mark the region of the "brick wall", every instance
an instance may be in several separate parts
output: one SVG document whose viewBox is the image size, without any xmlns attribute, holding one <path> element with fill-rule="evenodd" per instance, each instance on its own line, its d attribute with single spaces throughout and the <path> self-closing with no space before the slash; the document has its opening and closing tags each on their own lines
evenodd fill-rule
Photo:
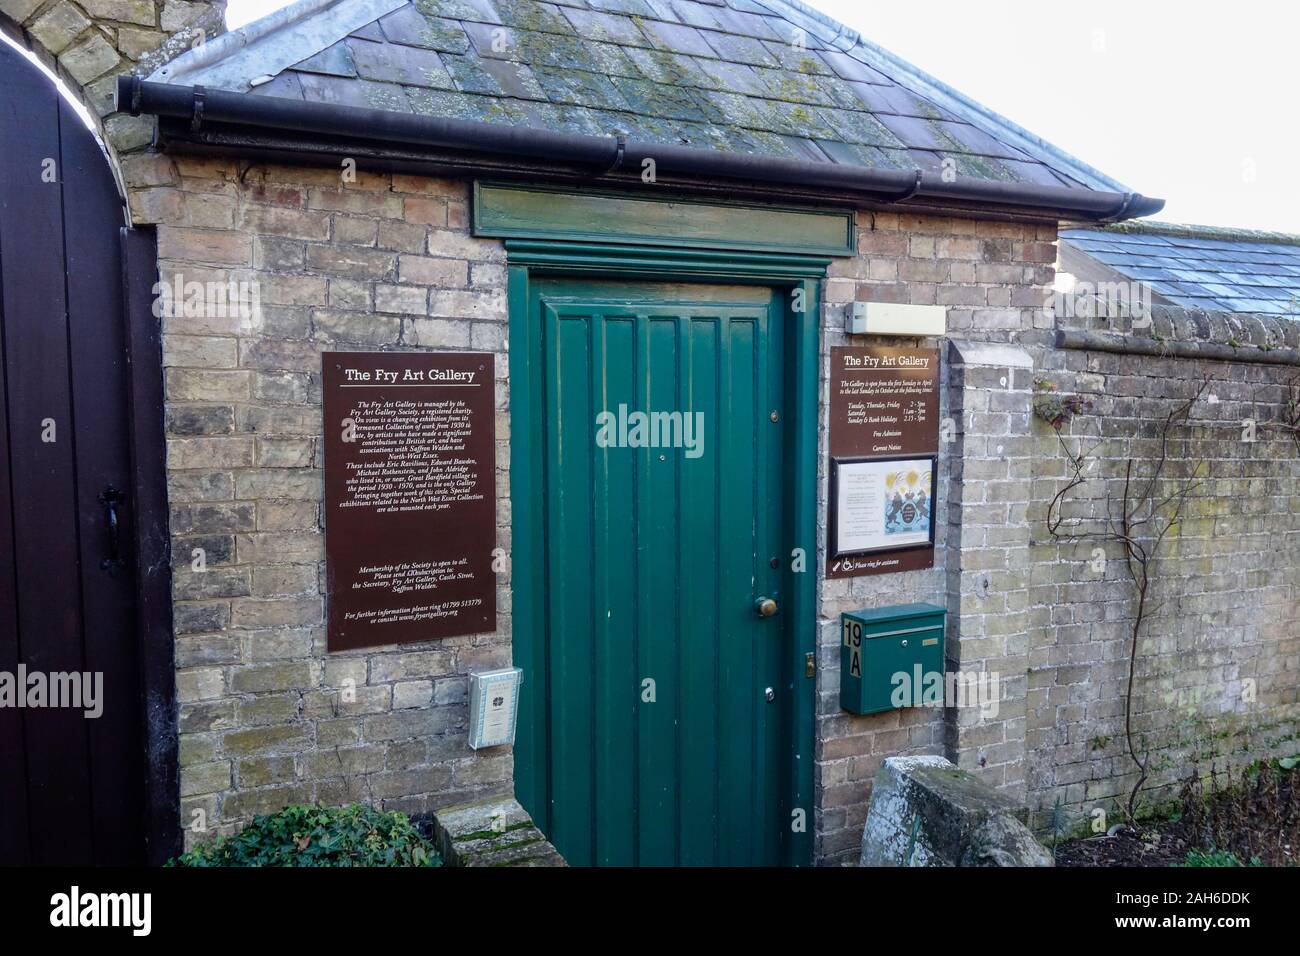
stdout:
<svg viewBox="0 0 1300 956">
<path fill-rule="evenodd" d="M 322 627 L 318 353 L 325 348 L 437 347 L 496 350 L 506 374 L 504 260 L 501 246 L 468 236 L 467 183 L 365 174 L 345 186 L 334 173 L 142 154 L 123 160 L 136 220 L 158 223 L 163 281 L 257 281 L 262 309 L 255 323 L 182 317 L 165 321 L 173 533 L 177 552 L 176 606 L 185 820 L 200 808 L 218 831 L 296 799 L 362 800 L 416 811 L 511 787 L 511 757 L 503 750 L 476 756 L 465 747 L 465 672 L 509 661 L 509 580 L 502 579 L 500 628 L 491 635 L 355 654 L 325 655 Z M 858 258 L 834 262 L 824 289 L 818 562 L 824 561 L 827 487 L 825 470 L 830 348 L 846 342 L 843 310 L 852 299 L 948 303 L 948 340 L 878 340 L 942 348 L 941 418 L 952 421 L 951 442 L 941 447 L 936 567 L 925 571 L 824 582 L 820 590 L 815 832 L 817 861 L 829 865 L 855 860 L 875 771 L 886 755 L 936 752 L 1041 810 L 1060 798 L 1080 814 L 1122 792 L 1128 771 L 1117 744 L 1126 592 L 1115 561 L 1104 580 L 1089 579 L 1081 556 L 1043 540 L 1042 510 L 1064 467 L 1050 429 L 1032 419 L 1033 381 L 1044 374 L 1102 401 L 1095 422 L 1115 435 L 1143 434 L 1170 400 L 1208 370 L 1223 380 L 1216 415 L 1243 418 L 1242 389 L 1267 386 L 1276 404 L 1282 368 L 1055 350 L 1055 316 L 1042 310 L 1053 275 L 1052 227 L 863 213 Z M 1199 528 L 1179 540 L 1178 598 L 1163 610 L 1140 669 L 1139 725 L 1157 736 L 1160 785 L 1178 775 L 1191 753 L 1278 752 L 1295 736 L 1297 634 L 1294 588 L 1296 471 L 1282 441 L 1246 450 L 1208 441 L 1222 478 Z M 839 612 L 913 600 L 949 607 L 949 670 L 997 672 L 1002 683 L 998 714 L 920 709 L 858 718 L 838 708 Z M 504 380 L 498 389 L 500 544 L 508 549 L 508 399 Z M 1246 676 L 1257 682 L 1253 710 L 1228 704 Z M 210 555 L 206 573 L 188 570 L 193 546 Z"/>
<path fill-rule="evenodd" d="M 511 787 L 510 753 L 475 755 L 465 746 L 465 672 L 509 662 L 509 580 L 502 580 L 500 627 L 495 634 L 368 652 L 326 655 L 322 619 L 320 496 L 319 352 L 331 348 L 436 347 L 498 351 L 498 375 L 506 375 L 504 277 L 502 247 L 467 234 L 467 183 L 365 174 L 346 186 L 335 173 L 140 153 L 122 161 L 136 221 L 159 223 L 160 278 L 166 284 L 254 282 L 260 293 L 260 313 L 252 320 L 211 314 L 164 318 L 170 488 L 176 569 L 175 594 L 184 820 L 200 808 L 217 831 L 235 827 L 252 815 L 297 800 L 365 800 L 415 811 Z M 825 404 L 830 347 L 844 342 L 843 307 L 853 297 L 956 302 L 949 323 L 973 340 L 1033 329 L 1035 314 L 1022 303 L 1041 302 L 1055 248 L 1040 227 L 863 213 L 860 258 L 836 262 L 825 290 L 822 395 Z M 950 538 L 972 540 L 958 511 L 938 527 L 937 567 L 928 571 L 826 582 L 820 595 L 817 772 L 817 855 L 825 863 L 855 857 L 875 769 L 887 754 L 945 752 L 945 713 L 917 710 L 857 719 L 838 710 L 838 615 L 841 610 L 912 601 L 944 602 L 979 585 L 962 581 L 961 561 L 944 550 Z M 507 397 L 504 380 L 498 389 L 500 543 L 508 546 Z M 974 449 L 985 425 L 1012 426 L 1000 419 L 975 422 L 957 437 Z M 956 456 L 942 457 L 940 494 L 952 502 L 951 477 Z M 1005 610 L 1007 579 L 978 597 Z M 824 414 L 819 560 L 825 548 Z M 203 548 L 208 570 L 192 571 L 194 548 Z M 941 414 L 950 415 L 947 360 Z"/>
<path fill-rule="evenodd" d="M 496 633 L 357 652 L 326 654 L 322 587 L 320 351 L 401 348 L 475 349 L 497 353 L 498 544 L 509 546 L 504 254 L 501 245 L 468 236 L 468 183 L 362 173 L 345 185 L 336 171 L 282 168 L 140 153 L 123 162 L 136 220 L 157 223 L 161 281 L 176 289 L 197 281 L 210 297 L 206 307 L 163 317 L 163 330 L 181 764 L 182 819 L 192 842 L 196 809 L 211 833 L 230 830 L 252 815 L 295 802 L 360 800 L 410 812 L 511 789 L 512 757 L 508 748 L 476 754 L 467 747 L 467 670 L 509 664 L 509 575 L 501 578 Z M 250 317 L 220 306 L 216 296 L 231 283 L 251 283 L 261 306 Z M 194 571 L 195 549 L 201 549 L 206 569 Z"/>
<path fill-rule="evenodd" d="M 1093 412 L 1077 417 L 1064 432 L 1071 448 L 1096 446 L 1097 464 L 1077 496 L 1079 517 L 1105 514 L 1105 493 L 1119 499 L 1126 462 L 1133 457 L 1144 471 L 1158 455 L 1158 425 L 1209 378 L 1205 394 L 1171 447 L 1171 474 L 1181 479 L 1203 461 L 1204 479 L 1190 498 L 1185 520 L 1171 537 L 1153 576 L 1155 613 L 1139 639 L 1133 717 L 1140 752 L 1151 751 L 1146 800 L 1159 800 L 1190 773 L 1297 752 L 1300 715 L 1300 443 L 1271 424 L 1282 417 L 1291 380 L 1300 384 L 1300 367 L 1252 361 L 1267 351 L 1300 346 L 1300 323 L 1157 309 L 1151 329 L 1136 334 L 1192 350 L 1236 344 L 1237 361 L 1057 349 L 1041 353 L 1042 377 L 1095 402 Z M 1046 503 L 1067 477 L 1066 459 L 1051 428 L 1036 421 L 1036 440 L 1028 744 L 1029 801 L 1042 827 L 1058 798 L 1068 812 L 1068 826 L 1086 825 L 1097 808 L 1112 822 L 1137 778 L 1124 739 L 1125 692 L 1135 593 L 1117 545 L 1104 543 L 1100 562 L 1096 542 L 1058 544 L 1045 533 Z M 1126 319 L 1059 317 L 1060 326 L 1127 336 Z M 1246 421 L 1258 422 L 1251 442 Z"/>
<path fill-rule="evenodd" d="M 974 723 L 969 714 L 951 741 L 943 709 L 917 709 L 860 717 L 839 709 L 839 614 L 846 610 L 919 601 L 949 606 L 949 655 L 967 669 L 1002 669 L 1008 646 L 1014 655 L 1016 635 L 1000 631 L 1023 608 L 1017 603 L 1028 576 L 999 532 L 1011 516 L 1014 496 L 961 487 L 963 466 L 987 484 L 1016 488 L 1011 461 L 1026 469 L 1030 451 L 1022 434 L 1015 433 L 1028 417 L 1028 375 L 990 367 L 953 376 L 953 356 L 943 341 L 846 335 L 844 310 L 852 300 L 947 305 L 949 339 L 976 342 L 1008 342 L 1046 327 L 1040 308 L 1054 276 L 1055 227 L 862 211 L 858 217 L 859 257 L 832 263 L 825 285 L 822 338 L 818 568 L 824 565 L 826 542 L 829 372 L 831 347 L 844 344 L 916 345 L 941 348 L 941 419 L 951 419 L 951 443 L 940 446 L 938 514 L 948 517 L 937 526 L 935 567 L 928 570 L 825 581 L 820 592 L 816 766 L 816 858 L 825 865 L 856 861 L 874 775 L 884 757 L 905 754 L 953 754 L 956 748 L 969 750 L 960 764 L 999 786 L 1020 784 L 1019 760 L 1007 759 L 1018 741 L 1023 748 L 1023 682 L 1008 684 L 1008 692 L 1021 698 L 1003 706 L 1000 720 Z M 1023 404 L 1018 420 L 988 394 L 1016 385 Z M 1012 750 L 981 751 L 977 734 L 995 735 L 998 746 L 1011 739 Z M 964 566 L 957 544 L 990 560 Z"/>
</svg>

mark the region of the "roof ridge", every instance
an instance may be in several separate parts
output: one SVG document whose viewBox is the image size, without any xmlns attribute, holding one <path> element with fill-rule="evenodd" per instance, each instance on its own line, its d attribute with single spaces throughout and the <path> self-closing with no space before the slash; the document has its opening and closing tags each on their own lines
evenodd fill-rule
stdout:
<svg viewBox="0 0 1300 956">
<path fill-rule="evenodd" d="M 1043 153 L 1064 167 L 1065 172 L 1075 175 L 1082 182 L 1093 187 L 1128 193 L 1131 189 L 1070 153 L 1031 132 L 1003 115 L 981 104 L 894 53 L 868 40 L 860 34 L 800 0 L 759 0 L 768 7 L 788 7 L 831 28 L 837 28 L 842 36 L 852 36 L 855 42 L 843 52 L 876 69 L 882 60 L 901 76 L 888 74 L 890 78 L 905 84 L 909 80 L 921 87 L 913 91 L 936 101 L 945 108 L 995 138 L 1003 137 L 1030 153 Z M 870 56 L 857 55 L 860 51 Z"/>
<path fill-rule="evenodd" d="M 1228 241 L 1266 243 L 1300 246 L 1300 234 L 1296 234 L 1236 227 L 1178 223 L 1150 220 L 1135 220 L 1101 227 L 1086 227 L 1064 232 L 1104 232 L 1174 236 L 1183 238 L 1214 239 Z"/>
</svg>

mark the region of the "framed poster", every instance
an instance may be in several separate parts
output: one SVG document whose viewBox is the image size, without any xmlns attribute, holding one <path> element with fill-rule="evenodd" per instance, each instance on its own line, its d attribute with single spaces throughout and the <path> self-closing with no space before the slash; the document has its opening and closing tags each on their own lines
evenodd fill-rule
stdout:
<svg viewBox="0 0 1300 956">
<path fill-rule="evenodd" d="M 832 559 L 883 552 L 934 546 L 934 491 L 937 480 L 937 457 L 832 460 L 830 534 L 829 549 Z"/>
</svg>

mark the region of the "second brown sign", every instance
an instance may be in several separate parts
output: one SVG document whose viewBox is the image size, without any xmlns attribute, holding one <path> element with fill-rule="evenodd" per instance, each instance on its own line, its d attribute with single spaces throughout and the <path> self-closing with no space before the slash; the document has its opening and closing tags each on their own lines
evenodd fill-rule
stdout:
<svg viewBox="0 0 1300 956">
<path fill-rule="evenodd" d="M 830 523 L 826 572 L 829 577 L 843 577 L 927 568 L 933 565 L 938 441 L 939 377 L 938 350 L 884 347 L 833 347 L 830 390 Z"/>
</svg>

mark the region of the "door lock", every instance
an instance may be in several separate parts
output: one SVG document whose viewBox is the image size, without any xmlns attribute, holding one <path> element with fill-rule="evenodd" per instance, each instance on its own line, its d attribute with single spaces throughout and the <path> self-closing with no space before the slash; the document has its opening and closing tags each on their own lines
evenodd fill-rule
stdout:
<svg viewBox="0 0 1300 956">
<path fill-rule="evenodd" d="M 774 688 L 770 687 L 765 688 L 764 695 L 766 702 L 770 703 L 774 701 L 775 697 L 775 693 Z"/>
</svg>

